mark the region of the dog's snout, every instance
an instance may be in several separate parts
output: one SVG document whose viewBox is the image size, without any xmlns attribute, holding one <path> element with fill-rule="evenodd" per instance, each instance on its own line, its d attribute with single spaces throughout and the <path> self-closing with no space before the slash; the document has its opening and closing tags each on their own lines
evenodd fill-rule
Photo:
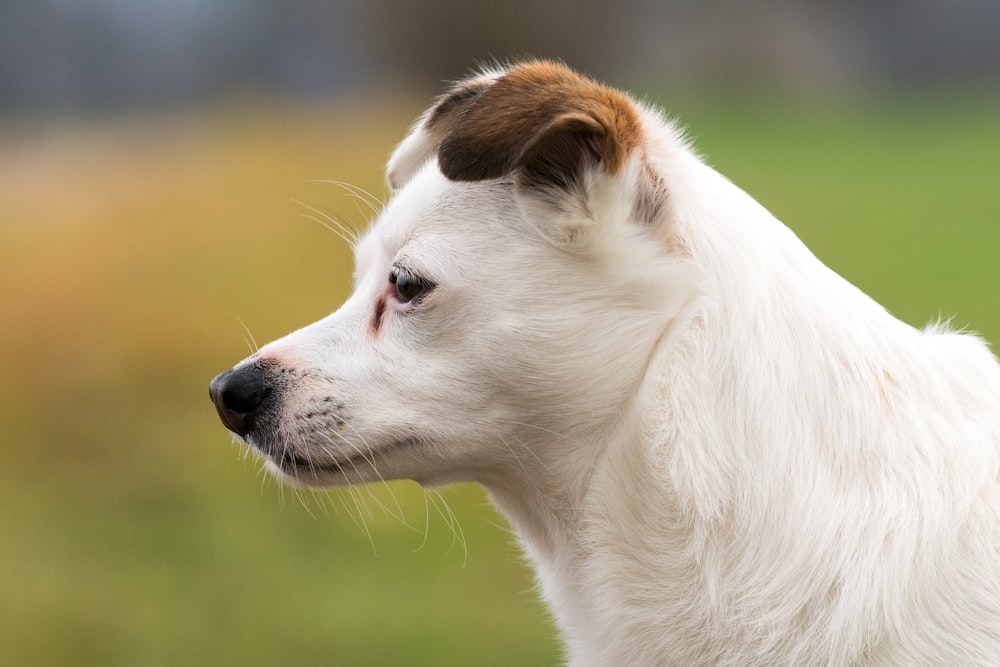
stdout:
<svg viewBox="0 0 1000 667">
<path fill-rule="evenodd" d="M 210 384 L 210 396 L 216 407 L 221 420 L 228 429 L 240 436 L 245 436 L 253 429 L 255 418 L 271 390 L 265 382 L 263 370 L 253 364 L 242 368 L 233 369 L 222 373 L 214 378 Z"/>
</svg>

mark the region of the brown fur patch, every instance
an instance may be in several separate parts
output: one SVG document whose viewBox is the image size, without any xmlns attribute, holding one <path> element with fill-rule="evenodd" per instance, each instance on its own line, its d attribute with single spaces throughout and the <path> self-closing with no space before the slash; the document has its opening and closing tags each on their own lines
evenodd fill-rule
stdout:
<svg viewBox="0 0 1000 667">
<path fill-rule="evenodd" d="M 617 173 L 639 141 L 640 129 L 637 111 L 624 94 L 596 83 L 559 64 L 543 61 L 521 64 L 475 95 L 467 95 L 461 104 L 451 104 L 437 121 L 441 123 L 447 117 L 452 121 L 438 150 L 441 171 L 451 180 L 470 181 L 501 177 L 518 169 L 521 184 L 567 187 L 576 182 L 585 167 L 600 164 L 609 173 Z"/>
<path fill-rule="evenodd" d="M 471 81 L 457 84 L 456 86 L 438 98 L 429 115 L 426 124 L 427 131 L 432 133 L 437 129 L 444 133 L 451 127 L 458 113 L 479 96 L 491 83 L 484 81 Z"/>
<path fill-rule="evenodd" d="M 423 128 L 430 138 L 435 150 L 439 147 L 441 143 L 461 112 L 465 110 L 491 83 L 487 81 L 469 81 L 458 84 L 438 98 L 428 113 Z"/>
<path fill-rule="evenodd" d="M 663 180 L 644 156 L 641 163 L 641 167 L 638 194 L 634 207 L 634 218 L 641 223 L 652 225 L 658 220 L 666 204 L 669 193 Z"/>
</svg>

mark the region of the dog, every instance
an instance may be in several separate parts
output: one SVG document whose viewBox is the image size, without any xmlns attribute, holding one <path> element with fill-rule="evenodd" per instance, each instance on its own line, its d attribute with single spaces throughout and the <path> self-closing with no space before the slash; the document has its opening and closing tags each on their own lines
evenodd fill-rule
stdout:
<svg viewBox="0 0 1000 667">
<path fill-rule="evenodd" d="M 921 331 L 899 321 L 817 259 L 789 229 L 698 157 L 678 128 L 655 109 L 553 61 L 526 61 L 484 71 L 449 88 L 419 119 L 387 163 L 391 200 L 357 245 L 353 295 L 334 314 L 278 340 L 213 380 L 209 391 L 224 425 L 262 456 L 271 472 L 298 485 L 333 486 L 407 477 L 425 485 L 478 481 L 513 527 L 534 566 L 573 665 L 1000 665 L 1000 367 L 984 341 L 938 324 Z"/>
</svg>

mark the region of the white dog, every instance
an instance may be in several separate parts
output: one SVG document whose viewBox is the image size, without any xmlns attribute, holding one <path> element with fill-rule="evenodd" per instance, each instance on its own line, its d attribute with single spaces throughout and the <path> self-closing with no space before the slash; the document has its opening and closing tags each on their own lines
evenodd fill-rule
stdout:
<svg viewBox="0 0 1000 667">
<path fill-rule="evenodd" d="M 750 197 L 700 161 L 671 122 L 626 96 L 551 62 L 528 62 L 465 80 L 437 100 L 395 151 L 387 168 L 394 197 L 356 249 L 355 291 L 335 314 L 267 346 L 211 383 L 212 396 L 225 425 L 262 454 L 274 472 L 297 483 L 322 487 L 405 477 L 430 485 L 471 479 L 482 484 L 519 533 L 576 665 L 1000 665 L 1000 366 L 980 339 L 935 327 L 923 332 L 902 323 L 818 261 L 794 235 Z"/>
</svg>

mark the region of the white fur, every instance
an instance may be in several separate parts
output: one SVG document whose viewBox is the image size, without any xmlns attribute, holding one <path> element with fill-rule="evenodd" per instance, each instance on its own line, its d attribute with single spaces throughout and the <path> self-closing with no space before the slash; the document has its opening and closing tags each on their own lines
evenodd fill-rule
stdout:
<svg viewBox="0 0 1000 667">
<path fill-rule="evenodd" d="M 751 198 L 699 160 L 668 121 L 637 104 L 644 140 L 618 175 L 591 168 L 581 195 L 566 193 L 559 212 L 509 179 L 452 183 L 441 174 L 419 125 L 392 158 L 394 198 L 357 247 L 356 292 L 336 313 L 264 348 L 256 355 L 290 371 L 273 436 L 310 466 L 270 466 L 301 484 L 332 485 L 408 477 L 430 485 L 469 479 L 483 484 L 519 534 L 557 619 L 573 665 L 1000 665 L 1000 367 L 980 339 L 934 327 L 921 332 L 899 321 L 816 259 L 793 234 Z M 643 159 L 669 194 L 653 226 L 632 220 Z M 386 278 L 395 264 L 437 284 L 417 305 L 398 303 Z M 388 294 L 386 312 L 377 332 L 372 326 L 375 303 Z"/>
</svg>

